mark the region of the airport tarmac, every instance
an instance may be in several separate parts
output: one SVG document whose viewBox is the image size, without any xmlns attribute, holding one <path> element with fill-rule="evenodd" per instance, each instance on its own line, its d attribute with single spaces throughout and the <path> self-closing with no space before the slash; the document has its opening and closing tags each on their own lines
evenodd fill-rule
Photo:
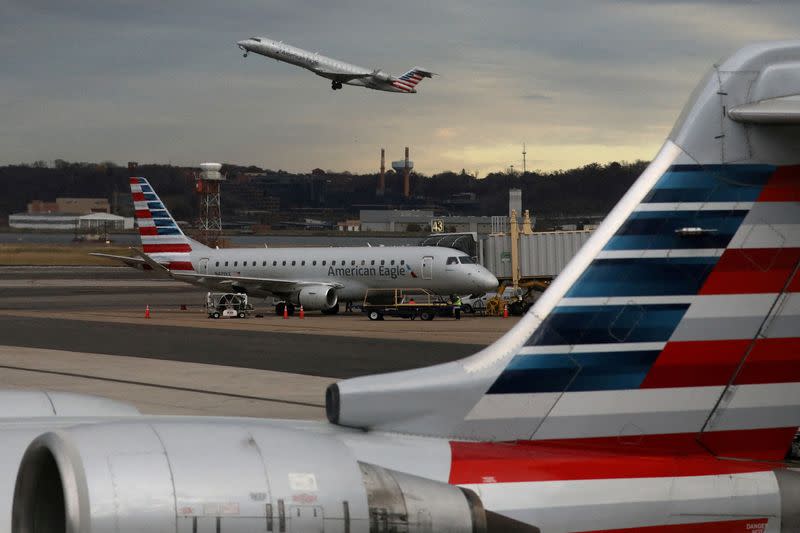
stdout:
<svg viewBox="0 0 800 533">
<path fill-rule="evenodd" d="M 154 279 L 128 268 L 0 267 L 0 387 L 20 387 L 92 393 L 134 403 L 145 414 L 199 414 L 323 419 L 324 388 L 337 379 L 413 368 L 450 361 L 473 354 L 505 333 L 518 320 L 466 316 L 460 321 L 442 317 L 430 322 L 391 319 L 375 322 L 358 313 L 329 316 L 309 312 L 305 319 L 276 317 L 262 299 L 254 302 L 262 318 L 215 320 L 206 318 L 202 306 L 206 292 L 172 280 Z M 144 319 L 144 306 L 150 305 L 151 318 Z"/>
</svg>

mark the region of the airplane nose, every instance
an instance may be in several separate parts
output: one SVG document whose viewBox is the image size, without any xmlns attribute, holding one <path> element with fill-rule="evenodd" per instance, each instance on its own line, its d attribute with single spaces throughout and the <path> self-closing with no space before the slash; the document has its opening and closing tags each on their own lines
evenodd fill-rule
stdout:
<svg viewBox="0 0 800 533">
<path fill-rule="evenodd" d="M 242 49 L 245 50 L 248 42 L 247 40 L 241 40 L 237 42 L 237 46 Z"/>
<path fill-rule="evenodd" d="M 498 287 L 499 283 L 498 279 L 489 271 L 483 267 L 479 267 L 477 275 L 475 277 L 475 281 L 480 291 L 487 292 L 493 291 Z"/>
</svg>

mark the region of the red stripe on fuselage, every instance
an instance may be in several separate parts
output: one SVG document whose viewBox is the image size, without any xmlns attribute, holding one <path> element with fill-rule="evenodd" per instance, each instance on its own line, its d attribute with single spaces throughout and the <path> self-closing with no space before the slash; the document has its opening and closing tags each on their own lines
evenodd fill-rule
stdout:
<svg viewBox="0 0 800 533">
<path fill-rule="evenodd" d="M 636 527 L 617 529 L 582 531 L 579 533 L 765 533 L 768 522 L 768 518 L 760 518 L 756 518 L 705 522 Z"/>
<path fill-rule="evenodd" d="M 138 218 L 152 218 L 152 215 L 149 210 L 135 210 L 135 217 Z"/>
<path fill-rule="evenodd" d="M 768 471 L 783 466 L 779 461 L 783 459 L 797 428 L 766 429 L 711 432 L 704 435 L 704 442 L 713 442 L 715 452 L 728 457 L 743 457 L 774 462 L 741 461 L 718 459 L 697 442 L 697 433 L 650 435 L 627 437 L 607 437 L 495 443 L 451 442 L 452 461 L 449 482 L 453 484 L 477 484 L 495 482 L 527 482 L 592 479 L 630 478 L 715 475 Z"/>
<path fill-rule="evenodd" d="M 168 264 L 168 270 L 194 271 L 194 268 L 191 262 L 174 261 Z"/>
<path fill-rule="evenodd" d="M 750 249 L 726 249 L 699 292 L 700 295 L 729 294 L 778 293 L 783 290 L 797 263 L 800 259 L 800 248 L 754 248 Z M 797 280 L 793 280 L 791 287 L 799 284 Z"/>
<path fill-rule="evenodd" d="M 143 253 L 155 253 L 176 252 L 180 253 L 187 252 L 191 252 L 191 248 L 189 244 L 143 244 Z"/>
<path fill-rule="evenodd" d="M 761 192 L 757 200 L 759 202 L 795 202 L 800 201 L 800 166 L 786 166 L 784 167 L 779 167 L 770 177 Z"/>
</svg>

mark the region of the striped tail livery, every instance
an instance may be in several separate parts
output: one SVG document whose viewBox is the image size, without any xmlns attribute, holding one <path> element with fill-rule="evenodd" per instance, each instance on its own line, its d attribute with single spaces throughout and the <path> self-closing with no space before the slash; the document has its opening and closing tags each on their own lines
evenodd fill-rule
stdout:
<svg viewBox="0 0 800 533">
<path fill-rule="evenodd" d="M 129 181 L 134 206 L 136 223 L 142 243 L 142 251 L 151 259 L 163 265 L 171 271 L 195 271 L 191 259 L 192 246 L 200 244 L 186 237 L 164 204 L 160 199 L 146 179 L 142 177 L 131 177 Z"/>
<path fill-rule="evenodd" d="M 490 347 L 464 360 L 428 368 L 341 381 L 327 390 L 328 420 L 346 426 L 451 439 L 450 483 L 470 486 L 508 515 L 546 531 L 683 532 L 800 531 L 800 501 L 792 501 L 795 522 L 774 520 L 787 486 L 800 490 L 800 476 L 782 466 L 800 421 L 800 41 L 749 45 L 715 67 L 699 85 L 659 153 L 576 256 L 514 329 Z"/>
<path fill-rule="evenodd" d="M 393 81 L 392 80 L 392 85 L 402 91 L 414 93 L 419 82 L 424 78 L 431 78 L 435 73 L 420 67 L 414 67 Z"/>
</svg>

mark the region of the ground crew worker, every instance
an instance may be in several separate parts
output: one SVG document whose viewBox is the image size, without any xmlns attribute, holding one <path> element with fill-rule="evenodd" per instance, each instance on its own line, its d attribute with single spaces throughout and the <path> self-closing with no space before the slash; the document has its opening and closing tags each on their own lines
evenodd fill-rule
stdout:
<svg viewBox="0 0 800 533">
<path fill-rule="evenodd" d="M 456 296 L 453 305 L 454 305 L 453 309 L 455 317 L 456 320 L 460 320 L 462 302 L 460 296 Z"/>
</svg>

